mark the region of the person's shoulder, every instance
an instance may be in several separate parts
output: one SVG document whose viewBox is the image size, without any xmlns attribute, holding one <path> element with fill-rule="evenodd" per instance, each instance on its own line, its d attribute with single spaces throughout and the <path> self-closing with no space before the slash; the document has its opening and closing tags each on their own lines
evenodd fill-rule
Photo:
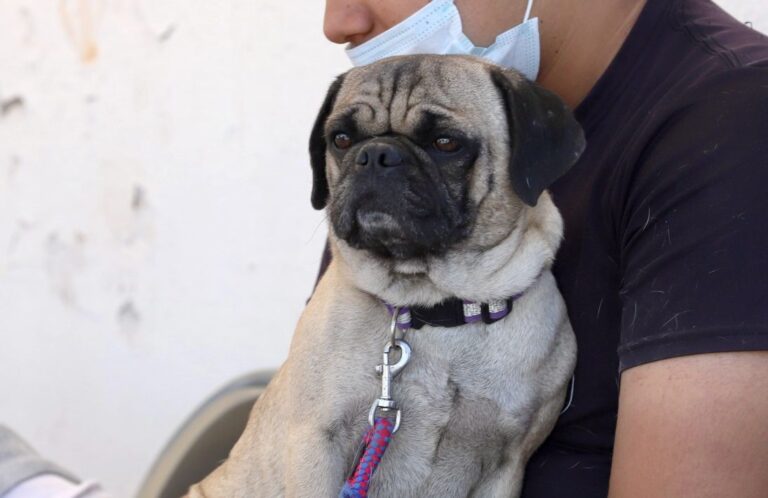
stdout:
<svg viewBox="0 0 768 498">
<path fill-rule="evenodd" d="M 662 84 L 658 87 L 667 90 L 655 103 L 655 110 L 661 114 L 674 112 L 692 105 L 711 105 L 713 101 L 737 101 L 742 98 L 762 98 L 768 91 L 768 37 L 733 17 L 717 5 L 707 0 L 672 0 L 667 5 L 666 26 L 657 42 L 650 42 L 653 47 L 654 58 L 667 72 L 668 83 Z M 664 76 L 656 73 L 654 77 Z"/>
<path fill-rule="evenodd" d="M 734 67 L 711 74 L 691 86 L 685 94 L 679 96 L 679 104 L 686 106 L 698 105 L 710 107 L 722 103 L 740 104 L 757 103 L 768 98 L 768 61 L 764 64 Z M 755 105 L 745 105 L 743 111 L 749 111 Z"/>
<path fill-rule="evenodd" d="M 723 67 L 737 68 L 762 64 L 768 64 L 768 37 L 750 25 L 735 18 L 718 5 L 709 0 L 648 0 L 652 2 L 666 4 L 669 27 L 683 39 L 689 47 L 697 51 L 701 60 L 707 60 Z"/>
<path fill-rule="evenodd" d="M 705 143 L 723 137 L 738 143 L 752 136 L 768 136 L 768 64 L 762 65 L 729 68 L 703 77 L 684 91 L 670 96 L 661 110 L 662 119 L 657 121 L 657 131 L 663 136 L 675 131 L 685 137 L 689 137 L 691 142 Z"/>
<path fill-rule="evenodd" d="M 657 109 L 658 113 L 646 141 L 643 152 L 634 166 L 636 175 L 635 180 L 641 183 L 643 178 L 657 182 L 660 175 L 672 181 L 693 181 L 687 172 L 674 165 L 689 165 L 700 174 L 704 171 L 710 171 L 719 179 L 716 183 L 722 184 L 722 175 L 739 174 L 744 178 L 751 175 L 758 175 L 764 178 L 768 173 L 764 160 L 768 143 L 768 64 L 742 67 L 736 67 L 710 74 L 682 92 L 668 98 L 663 107 Z"/>
</svg>

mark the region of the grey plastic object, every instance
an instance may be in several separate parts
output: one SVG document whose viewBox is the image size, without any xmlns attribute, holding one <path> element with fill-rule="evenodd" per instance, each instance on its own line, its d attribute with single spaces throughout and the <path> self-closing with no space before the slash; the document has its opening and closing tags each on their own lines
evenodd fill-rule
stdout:
<svg viewBox="0 0 768 498">
<path fill-rule="evenodd" d="M 179 498 L 185 494 L 190 486 L 200 481 L 217 467 L 227 456 L 244 429 L 252 407 L 273 375 L 275 371 L 260 371 L 243 376 L 228 384 L 205 402 L 182 426 L 171 439 L 154 463 L 137 494 L 137 498 Z"/>
<path fill-rule="evenodd" d="M 44 474 L 51 474 L 61 476 L 73 482 L 78 482 L 77 478 L 42 457 L 25 441 L 8 427 L 0 424 L 0 496 L 5 494 L 23 481 Z"/>
</svg>

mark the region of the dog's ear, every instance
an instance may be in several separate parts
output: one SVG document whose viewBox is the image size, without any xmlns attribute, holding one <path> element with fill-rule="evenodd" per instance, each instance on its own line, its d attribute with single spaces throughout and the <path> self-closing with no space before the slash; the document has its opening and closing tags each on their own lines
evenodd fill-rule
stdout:
<svg viewBox="0 0 768 498">
<path fill-rule="evenodd" d="M 535 206 L 537 201 L 543 190 L 547 188 L 576 162 L 586 145 L 582 128 L 575 119 L 572 113 L 556 95 L 532 82 L 525 79 L 516 72 L 493 68 L 491 72 L 491 78 L 500 91 L 506 110 L 511 151 L 510 176 L 515 193 L 528 205 Z"/>
<path fill-rule="evenodd" d="M 324 208 L 327 203 L 329 193 L 329 189 L 326 174 L 326 140 L 324 134 L 324 129 L 326 121 L 334 106 L 336 98 L 341 87 L 346 73 L 337 77 L 330 87 L 316 119 L 310 136 L 309 145 L 310 160 L 313 173 L 313 185 L 311 197 L 312 206 L 319 210 Z"/>
</svg>

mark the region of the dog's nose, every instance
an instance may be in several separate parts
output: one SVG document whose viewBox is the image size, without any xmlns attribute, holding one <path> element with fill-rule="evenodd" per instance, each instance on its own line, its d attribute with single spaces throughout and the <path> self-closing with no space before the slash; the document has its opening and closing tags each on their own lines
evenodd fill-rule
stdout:
<svg viewBox="0 0 768 498">
<path fill-rule="evenodd" d="M 399 166 L 404 162 L 402 155 L 394 145 L 383 143 L 373 143 L 363 147 L 358 153 L 356 160 L 356 164 L 363 166 L 367 166 L 371 165 L 385 168 Z"/>
</svg>

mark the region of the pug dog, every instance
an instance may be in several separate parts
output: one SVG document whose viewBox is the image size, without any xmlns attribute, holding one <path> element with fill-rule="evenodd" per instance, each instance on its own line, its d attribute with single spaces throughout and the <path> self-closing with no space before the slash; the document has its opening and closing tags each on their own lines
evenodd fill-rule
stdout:
<svg viewBox="0 0 768 498">
<path fill-rule="evenodd" d="M 327 210 L 332 261 L 298 322 L 287 359 L 254 407 L 246 428 L 226 462 L 188 492 L 190 497 L 338 497 L 359 462 L 356 453 L 371 418 L 397 416 L 399 425 L 362 495 L 377 498 L 440 497 L 515 497 L 520 493 L 526 461 L 551 430 L 562 408 L 575 362 L 576 342 L 550 268 L 562 235 L 562 219 L 545 189 L 575 163 L 585 146 L 582 130 L 564 104 L 553 94 L 511 71 L 470 56 L 418 56 L 392 57 L 345 73 L 331 85 L 310 137 L 314 208 Z M 422 312 L 422 326 L 397 333 L 395 307 L 409 307 L 415 316 Z M 439 314 L 457 301 L 463 306 L 465 321 L 456 326 L 444 326 Z M 409 362 L 392 378 L 398 347 Z M 506 317 L 495 320 L 488 316 L 508 305 Z M 382 361 L 382 351 L 394 353 L 390 364 Z"/>
</svg>

